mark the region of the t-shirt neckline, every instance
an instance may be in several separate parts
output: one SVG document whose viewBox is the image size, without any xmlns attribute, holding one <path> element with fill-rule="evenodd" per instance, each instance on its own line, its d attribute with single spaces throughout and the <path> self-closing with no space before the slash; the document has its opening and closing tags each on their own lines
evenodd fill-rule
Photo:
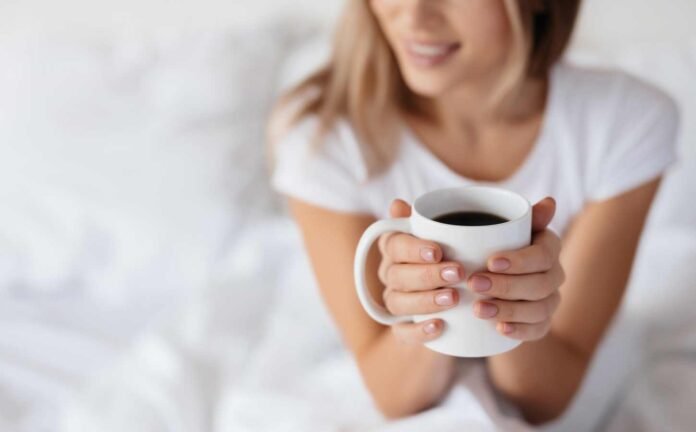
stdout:
<svg viewBox="0 0 696 432">
<path fill-rule="evenodd" d="M 474 183 L 483 185 L 502 186 L 515 184 L 520 182 L 535 165 L 542 152 L 542 148 L 551 127 L 553 114 L 556 110 L 556 102 L 558 90 L 558 80 L 556 76 L 558 72 L 558 66 L 554 66 L 550 72 L 549 84 L 547 92 L 544 112 L 541 126 L 537 137 L 531 149 L 523 161 L 515 170 L 512 174 L 501 180 L 493 181 L 476 180 L 462 175 L 453 170 L 437 156 L 431 152 L 410 127 L 404 122 L 403 126 L 406 139 L 404 140 L 408 143 L 426 158 L 438 167 L 438 172 L 460 183 Z"/>
</svg>

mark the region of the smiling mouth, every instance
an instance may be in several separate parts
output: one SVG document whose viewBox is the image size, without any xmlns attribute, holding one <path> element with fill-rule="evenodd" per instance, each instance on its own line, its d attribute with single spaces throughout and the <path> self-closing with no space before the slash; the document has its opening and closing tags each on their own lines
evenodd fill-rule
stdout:
<svg viewBox="0 0 696 432">
<path fill-rule="evenodd" d="M 415 65 L 425 67 L 431 67 L 439 65 L 443 63 L 453 56 L 454 53 L 461 47 L 461 43 L 421 43 L 412 41 L 410 42 L 406 42 L 405 49 L 410 59 Z"/>
</svg>

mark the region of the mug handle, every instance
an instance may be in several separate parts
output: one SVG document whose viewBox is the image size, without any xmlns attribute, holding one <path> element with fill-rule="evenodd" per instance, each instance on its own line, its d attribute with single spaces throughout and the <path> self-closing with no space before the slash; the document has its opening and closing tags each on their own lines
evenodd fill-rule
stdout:
<svg viewBox="0 0 696 432">
<path fill-rule="evenodd" d="M 396 316 L 391 314 L 374 300 L 367 286 L 365 275 L 365 270 L 368 253 L 373 243 L 383 234 L 396 231 L 408 234 L 412 233 L 411 226 L 409 218 L 397 218 L 393 219 L 380 220 L 372 224 L 363 234 L 357 246 L 354 264 L 354 271 L 355 285 L 359 300 L 366 311 L 375 321 L 385 325 L 391 325 L 403 322 L 410 322 L 414 319 L 408 316 Z"/>
</svg>

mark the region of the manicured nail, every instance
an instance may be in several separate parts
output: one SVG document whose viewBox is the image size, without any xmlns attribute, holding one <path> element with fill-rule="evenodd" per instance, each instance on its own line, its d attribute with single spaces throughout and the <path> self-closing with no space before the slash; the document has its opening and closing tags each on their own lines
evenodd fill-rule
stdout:
<svg viewBox="0 0 696 432">
<path fill-rule="evenodd" d="M 497 315 L 498 311 L 498 307 L 496 305 L 489 303 L 482 302 L 478 304 L 478 310 L 477 314 L 479 318 L 491 318 Z"/>
<path fill-rule="evenodd" d="M 509 260 L 504 258 L 497 258 L 491 262 L 490 269 L 490 271 L 497 272 L 504 271 L 510 268 L 511 264 Z"/>
<path fill-rule="evenodd" d="M 435 250 L 431 247 L 422 247 L 420 250 L 420 255 L 423 260 L 427 262 L 435 262 Z"/>
<path fill-rule="evenodd" d="M 459 269 L 456 267 L 445 267 L 441 272 L 441 276 L 443 280 L 450 282 L 457 282 L 461 280 Z"/>
<path fill-rule="evenodd" d="M 502 326 L 502 332 L 505 334 L 510 334 L 514 332 L 515 328 L 513 324 L 507 323 L 503 323 Z"/>
<path fill-rule="evenodd" d="M 434 323 L 436 322 L 428 322 L 423 328 L 424 332 L 428 334 L 432 334 L 437 332 L 437 325 Z"/>
<path fill-rule="evenodd" d="M 491 289 L 492 283 L 490 279 L 486 277 L 480 275 L 476 275 L 469 279 L 469 287 L 476 292 L 485 292 Z"/>
<path fill-rule="evenodd" d="M 454 304 L 454 299 L 452 293 L 453 292 L 448 291 L 446 292 L 440 293 L 435 296 L 435 302 L 437 305 L 444 306 L 450 306 Z"/>
</svg>

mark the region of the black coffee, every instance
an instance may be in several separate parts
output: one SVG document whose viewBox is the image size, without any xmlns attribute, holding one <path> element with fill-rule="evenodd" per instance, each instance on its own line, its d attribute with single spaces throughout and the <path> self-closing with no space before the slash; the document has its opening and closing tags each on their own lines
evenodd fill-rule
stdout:
<svg viewBox="0 0 696 432">
<path fill-rule="evenodd" d="M 459 212 L 455 212 L 449 213 L 433 218 L 435 221 L 451 225 L 466 226 L 481 226 L 501 224 L 509 220 L 493 214 L 484 212 L 466 211 L 461 211 Z"/>
</svg>

